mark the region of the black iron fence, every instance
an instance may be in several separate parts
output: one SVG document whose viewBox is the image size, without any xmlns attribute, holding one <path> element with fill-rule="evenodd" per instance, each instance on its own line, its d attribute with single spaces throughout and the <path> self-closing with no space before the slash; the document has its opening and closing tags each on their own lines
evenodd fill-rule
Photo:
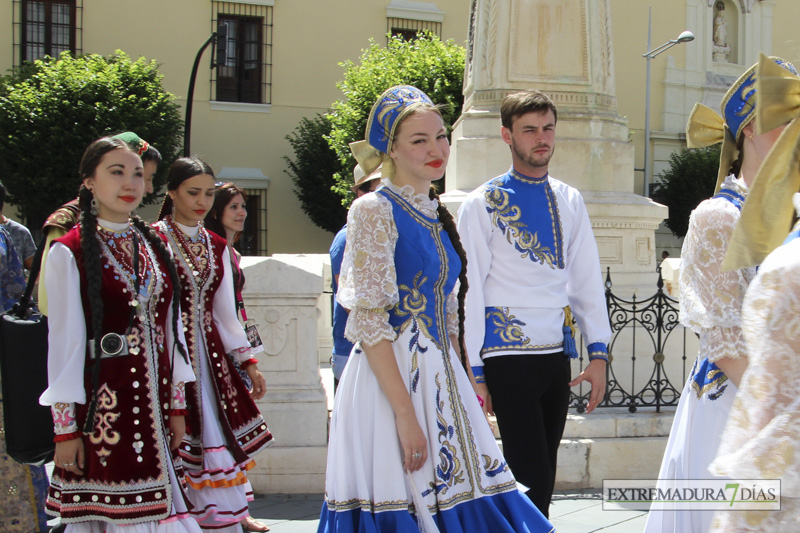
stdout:
<svg viewBox="0 0 800 533">
<path fill-rule="evenodd" d="M 616 296 L 612 291 L 611 273 L 608 268 L 605 282 L 607 303 L 612 333 L 609 349 L 609 363 L 607 367 L 607 384 L 604 397 L 598 407 L 627 407 L 630 412 L 635 412 L 640 407 L 653 407 L 658 412 L 662 406 L 677 406 L 687 375 L 687 363 L 694 362 L 695 352 L 687 359 L 687 342 L 696 336 L 679 323 L 679 302 L 665 293 L 663 280 L 659 269 L 655 295 L 645 299 L 637 299 L 635 294 L 628 300 Z M 584 412 L 589 400 L 590 386 L 583 383 L 571 393 L 570 407 L 576 408 L 579 413 Z M 577 366 L 579 372 L 589 363 L 585 354 L 585 347 L 582 341 Z"/>
</svg>

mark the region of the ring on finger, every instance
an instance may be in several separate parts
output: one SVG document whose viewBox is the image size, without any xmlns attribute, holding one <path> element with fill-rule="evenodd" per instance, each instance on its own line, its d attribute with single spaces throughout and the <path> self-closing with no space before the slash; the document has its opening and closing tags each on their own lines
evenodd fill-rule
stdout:
<svg viewBox="0 0 800 533">
<path fill-rule="evenodd" d="M 419 458 L 421 457 L 421 453 L 420 453 L 416 452 L 418 453 L 413 453 L 412 456 L 414 458 Z"/>
<path fill-rule="evenodd" d="M 72 463 L 64 463 L 63 465 L 64 467 L 73 466 L 77 463 L 73 462 L 70 462 Z"/>
</svg>

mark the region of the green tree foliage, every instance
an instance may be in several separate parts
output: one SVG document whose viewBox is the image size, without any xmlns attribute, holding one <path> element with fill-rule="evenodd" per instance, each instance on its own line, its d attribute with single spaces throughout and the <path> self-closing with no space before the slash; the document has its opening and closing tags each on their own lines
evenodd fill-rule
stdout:
<svg viewBox="0 0 800 533">
<path fill-rule="evenodd" d="M 294 159 L 283 157 L 288 167 L 287 173 L 293 180 L 295 193 L 302 205 L 303 210 L 317 226 L 335 233 L 346 223 L 347 210 L 340 200 L 339 195 L 332 190 L 335 184 L 333 175 L 342 172 L 342 166 L 336 154 L 330 147 L 325 139 L 331 130 L 331 123 L 324 117 L 318 114 L 313 119 L 303 118 L 298 126 L 291 134 L 286 136 L 294 152 Z"/>
<path fill-rule="evenodd" d="M 669 207 L 669 216 L 666 221 L 667 227 L 678 237 L 684 237 L 688 229 L 689 216 L 699 203 L 713 195 L 717 177 L 720 157 L 720 145 L 700 149 L 684 149 L 671 155 L 669 168 L 663 173 L 658 175 L 660 181 L 653 184 L 651 191 L 651 195 L 654 200 Z"/>
<path fill-rule="evenodd" d="M 349 143 L 363 139 L 367 120 L 371 108 L 378 96 L 391 86 L 403 84 L 415 86 L 425 92 L 435 104 L 440 105 L 445 124 L 451 126 L 460 115 L 463 102 L 462 88 L 466 51 L 452 40 L 442 41 L 432 33 L 419 33 L 416 39 L 407 41 L 399 37 L 391 38 L 387 46 L 381 46 L 372 39 L 369 46 L 363 53 L 358 64 L 348 60 L 341 64 L 345 70 L 344 79 L 337 84 L 344 97 L 334 103 L 327 117 L 331 122 L 332 126 L 328 141 L 340 159 L 342 170 L 334 175 L 334 191 L 343 198 L 343 203 L 348 204 L 353 196 L 350 188 L 355 161 L 349 149 Z"/>
<path fill-rule="evenodd" d="M 111 56 L 88 55 L 75 58 L 64 52 L 58 59 L 45 58 L 0 81 L 0 173 L 14 204 L 18 206 L 30 225 L 36 227 L 57 207 L 76 196 L 80 183 L 77 169 L 84 150 L 94 139 L 123 131 L 134 131 L 160 151 L 165 162 L 155 180 L 156 189 L 165 182 L 167 167 L 178 155 L 182 139 L 182 119 L 173 95 L 164 90 L 157 64 L 144 58 L 133 60 L 123 52 L 118 51 Z"/>
</svg>

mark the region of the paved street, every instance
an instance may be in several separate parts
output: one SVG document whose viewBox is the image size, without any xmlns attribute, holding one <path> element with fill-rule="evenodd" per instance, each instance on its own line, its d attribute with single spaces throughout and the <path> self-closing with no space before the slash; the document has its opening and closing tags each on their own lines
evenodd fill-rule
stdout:
<svg viewBox="0 0 800 533">
<path fill-rule="evenodd" d="M 640 533 L 644 527 L 646 513 L 633 511 L 602 511 L 599 491 L 559 491 L 555 494 L 551 512 L 552 522 L 559 533 L 587 533 L 591 532 L 614 533 Z M 312 533 L 316 531 L 322 500 L 322 494 L 306 495 L 302 494 L 260 495 L 251 505 L 251 514 L 270 526 L 272 533 Z"/>
</svg>

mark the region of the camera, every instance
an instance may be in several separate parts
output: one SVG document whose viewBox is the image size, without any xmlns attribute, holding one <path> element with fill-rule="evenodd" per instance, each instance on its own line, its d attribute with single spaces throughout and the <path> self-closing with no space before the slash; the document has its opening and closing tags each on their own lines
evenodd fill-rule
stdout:
<svg viewBox="0 0 800 533">
<path fill-rule="evenodd" d="M 128 348 L 127 340 L 125 336 L 115 333 L 108 333 L 101 338 L 101 348 L 104 357 L 108 357 L 127 354 Z"/>
<path fill-rule="evenodd" d="M 99 357 L 104 358 L 108 358 L 129 354 L 129 349 L 126 336 L 115 333 L 108 333 L 101 338 L 100 344 L 102 355 Z M 95 358 L 95 344 L 93 340 L 89 343 L 92 360 Z"/>
</svg>

